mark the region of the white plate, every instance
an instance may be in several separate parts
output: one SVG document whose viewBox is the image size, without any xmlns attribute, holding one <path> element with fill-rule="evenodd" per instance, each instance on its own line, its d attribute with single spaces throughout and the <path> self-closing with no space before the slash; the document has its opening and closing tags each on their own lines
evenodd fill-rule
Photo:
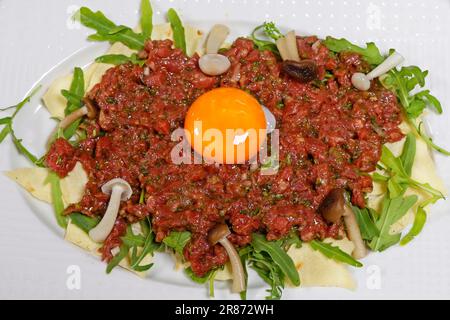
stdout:
<svg viewBox="0 0 450 320">
<path fill-rule="evenodd" d="M 157 18 L 161 23 L 168 8 L 175 7 L 186 21 L 203 28 L 214 22 L 224 22 L 232 28 L 235 36 L 248 34 L 252 27 L 266 20 L 273 20 L 282 25 L 297 29 L 299 33 L 340 36 L 356 42 L 374 41 L 384 50 L 394 47 L 405 56 L 408 64 L 416 64 L 431 71 L 427 85 L 443 103 L 444 109 L 450 104 L 449 85 L 450 65 L 446 54 L 450 48 L 450 3 L 446 0 L 423 1 L 419 0 L 399 1 L 311 1 L 214 0 L 164 1 L 152 0 Z M 141 280 L 130 273 L 118 269 L 108 276 L 104 272 L 105 266 L 79 249 L 63 241 L 50 207 L 33 199 L 1 175 L 0 180 L 0 251 L 2 255 L 0 266 L 0 298 L 60 298 L 67 299 L 92 298 L 207 299 L 207 292 L 204 287 L 195 285 L 186 280 L 182 273 L 174 273 L 171 259 L 160 255 L 149 279 Z M 131 25 L 137 24 L 139 0 L 127 1 L 97 0 L 86 1 L 54 0 L 21 2 L 10 0 L 2 0 L 0 4 L 0 37 L 2 41 L 0 53 L 0 106 L 14 105 L 39 80 L 46 87 L 55 77 L 66 74 L 75 66 L 84 66 L 105 49 L 105 45 L 88 43 L 84 40 L 89 31 L 71 22 L 70 17 L 76 8 L 84 5 L 104 11 L 107 16 L 120 23 Z M 364 260 L 364 268 L 352 271 L 360 284 L 355 292 L 333 288 L 318 288 L 286 289 L 283 296 L 288 299 L 335 298 L 450 298 L 450 235 L 447 231 L 450 225 L 450 202 L 441 202 L 434 207 L 425 229 L 419 237 L 405 248 L 394 247 L 381 254 L 372 254 Z M 51 129 L 52 122 L 36 97 L 18 116 L 15 123 L 17 135 L 24 139 L 24 144 L 37 154 L 42 154 L 44 141 Z M 0 170 L 29 165 L 14 149 L 8 138 L 0 147 Z M 429 119 L 436 142 L 450 148 L 448 126 L 450 113 L 446 112 L 443 116 L 430 115 Z M 71 290 L 66 286 L 71 266 L 78 266 L 81 272 L 81 290 Z M 449 160 L 436 154 L 439 171 L 446 182 L 450 179 Z M 266 294 L 256 281 L 249 293 L 249 298 L 263 298 Z M 228 293 L 227 287 L 216 291 L 217 298 L 239 298 Z M 381 286 L 373 286 L 373 278 L 380 273 Z"/>
</svg>

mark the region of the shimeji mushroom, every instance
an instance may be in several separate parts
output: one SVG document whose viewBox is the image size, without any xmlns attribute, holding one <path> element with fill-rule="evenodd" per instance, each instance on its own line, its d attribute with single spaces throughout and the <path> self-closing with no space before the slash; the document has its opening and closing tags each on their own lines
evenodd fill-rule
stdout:
<svg viewBox="0 0 450 320">
<path fill-rule="evenodd" d="M 115 178 L 106 183 L 102 187 L 102 192 L 106 194 L 111 195 L 109 203 L 106 211 L 102 219 L 96 227 L 90 230 L 89 235 L 92 240 L 96 242 L 103 242 L 111 232 L 114 226 L 118 213 L 120 206 L 121 201 L 125 201 L 131 198 L 132 193 L 132 189 L 130 185 L 124 180 L 120 178 Z"/>
<path fill-rule="evenodd" d="M 398 65 L 404 61 L 403 56 L 396 52 L 395 52 L 383 61 L 384 62 L 379 65 L 369 73 L 366 75 L 362 73 L 354 73 L 351 79 L 353 86 L 358 89 L 362 91 L 367 91 L 370 87 L 371 84 L 370 81 L 375 78 L 385 74 Z"/>
<path fill-rule="evenodd" d="M 279 38 L 276 42 L 277 47 L 280 53 L 281 57 L 283 61 L 282 66 L 282 71 L 291 77 L 303 83 L 307 83 L 316 79 L 318 75 L 317 66 L 314 61 L 309 59 L 301 60 L 299 54 L 297 42 L 297 38 L 294 31 L 290 31 L 283 37 Z"/>
<path fill-rule="evenodd" d="M 85 98 L 84 100 L 83 98 L 84 106 L 76 110 L 68 115 L 63 119 L 61 120 L 59 124 L 58 129 L 65 129 L 69 126 L 75 121 L 84 116 L 86 116 L 90 119 L 95 119 L 97 115 L 98 111 L 93 102 L 93 101 L 88 98 Z"/>
<path fill-rule="evenodd" d="M 307 59 L 298 62 L 291 60 L 285 60 L 282 64 L 282 71 L 300 82 L 305 83 L 315 80 L 318 76 L 318 72 L 316 63 L 313 60 Z"/>
<path fill-rule="evenodd" d="M 237 293 L 244 291 L 246 287 L 245 275 L 243 267 L 242 262 L 238 253 L 232 244 L 227 238 L 231 233 L 227 225 L 224 223 L 217 226 L 209 232 L 208 241 L 213 245 L 220 243 L 226 250 L 230 260 L 232 271 L 233 277 L 232 292 Z"/>
<path fill-rule="evenodd" d="M 322 202 L 318 210 L 325 220 L 330 223 L 339 223 L 342 217 L 343 218 L 348 237 L 354 244 L 355 248 L 352 254 L 354 258 L 359 259 L 365 257 L 367 253 L 366 247 L 362 238 L 358 223 L 354 213 L 344 197 L 344 190 L 339 188 L 331 191 Z"/>
<path fill-rule="evenodd" d="M 84 106 L 78 109 L 71 113 L 61 120 L 58 125 L 51 134 L 49 139 L 47 143 L 48 148 L 54 140 L 55 135 L 60 131 L 58 130 L 64 130 L 81 117 L 86 116 L 90 119 L 96 119 L 98 112 L 97 108 L 92 100 L 88 98 L 83 98 Z"/>
<path fill-rule="evenodd" d="M 230 32 L 229 28 L 223 25 L 217 25 L 214 26 L 211 30 L 206 43 L 206 54 L 202 56 L 199 60 L 199 66 L 202 72 L 208 75 L 212 76 L 216 76 L 224 73 L 232 66 L 229 60 L 225 55 L 218 54 L 220 47 L 224 42 L 226 38 Z"/>
</svg>

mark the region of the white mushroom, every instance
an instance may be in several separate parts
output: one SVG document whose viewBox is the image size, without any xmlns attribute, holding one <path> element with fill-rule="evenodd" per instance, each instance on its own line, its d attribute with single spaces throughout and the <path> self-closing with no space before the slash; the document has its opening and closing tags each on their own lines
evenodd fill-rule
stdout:
<svg viewBox="0 0 450 320">
<path fill-rule="evenodd" d="M 371 80 L 380 76 L 388 72 L 404 61 L 403 56 L 396 52 L 395 52 L 387 58 L 379 65 L 369 73 L 366 75 L 362 73 L 354 73 L 351 79 L 352 83 L 354 87 L 360 90 L 365 91 L 369 89 L 371 84 L 370 82 Z"/>
<path fill-rule="evenodd" d="M 214 54 L 218 52 L 223 43 L 224 43 L 230 32 L 230 30 L 227 26 L 219 24 L 215 25 L 214 25 L 209 34 L 206 44 L 206 53 L 209 54 Z"/>
<path fill-rule="evenodd" d="M 215 76 L 220 75 L 226 72 L 231 66 L 231 64 L 229 60 L 226 56 L 218 54 L 206 54 L 200 58 L 199 62 L 199 66 L 203 73 L 211 76 Z"/>
<path fill-rule="evenodd" d="M 295 31 L 291 31 L 286 34 L 285 39 L 286 37 L 286 46 L 289 53 L 289 60 L 292 60 L 298 62 L 300 61 L 300 58 L 298 50 L 297 40 L 296 36 Z"/>
<path fill-rule="evenodd" d="M 283 37 L 279 38 L 276 42 L 277 47 L 280 53 L 280 55 L 283 61 L 289 60 L 297 62 L 301 61 L 300 60 L 300 58 L 298 50 L 297 40 L 296 36 L 295 31 L 291 31 L 287 33 L 285 37 Z"/>
<path fill-rule="evenodd" d="M 237 293 L 244 291 L 246 287 L 245 274 L 243 267 L 242 262 L 238 253 L 231 242 L 226 238 L 231 233 L 227 225 L 224 223 L 219 225 L 210 231 L 208 238 L 209 242 L 213 245 L 220 243 L 224 247 L 227 252 L 231 265 L 233 277 L 232 292 Z"/>
<path fill-rule="evenodd" d="M 132 194 L 132 190 L 130 185 L 124 180 L 120 178 L 116 178 L 111 180 L 102 186 L 102 191 L 106 194 L 111 195 L 109 203 L 106 211 L 102 219 L 98 225 L 94 228 L 90 230 L 89 235 L 92 240 L 96 242 L 103 242 L 111 232 L 114 226 L 118 213 L 121 201 L 125 201 L 129 199 Z"/>
<path fill-rule="evenodd" d="M 287 47 L 286 38 L 284 37 L 282 37 L 277 40 L 276 39 L 276 44 L 281 57 L 283 61 L 288 60 L 289 60 L 290 57 L 289 52 Z"/>
<path fill-rule="evenodd" d="M 223 25 L 215 25 L 212 29 L 208 37 L 206 44 L 206 54 L 202 56 L 199 60 L 199 66 L 203 73 L 212 76 L 216 76 L 224 73 L 232 66 L 228 58 L 224 56 L 217 53 L 221 46 L 225 40 L 229 33 L 229 28 Z"/>
</svg>

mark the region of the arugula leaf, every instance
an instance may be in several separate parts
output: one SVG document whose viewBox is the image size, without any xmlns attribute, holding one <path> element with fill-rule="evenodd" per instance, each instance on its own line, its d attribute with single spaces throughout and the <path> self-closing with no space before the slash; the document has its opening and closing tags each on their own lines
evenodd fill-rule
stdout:
<svg viewBox="0 0 450 320">
<path fill-rule="evenodd" d="M 0 142 L 1 144 L 6 137 L 7 137 L 10 132 L 10 127 L 8 122 L 8 125 L 5 126 L 0 133 Z"/>
<path fill-rule="evenodd" d="M 249 246 L 244 247 L 239 250 L 239 256 L 240 256 L 244 272 L 245 283 L 245 287 L 246 289 L 244 291 L 240 292 L 240 296 L 241 300 L 246 300 L 247 298 L 248 281 L 247 262 L 249 260 L 249 256 L 253 249 L 250 244 Z"/>
<path fill-rule="evenodd" d="M 108 273 L 119 264 L 121 260 L 128 256 L 131 249 L 130 268 L 138 272 L 148 271 L 153 265 L 153 263 L 145 265 L 139 265 L 142 261 L 148 254 L 152 254 L 159 247 L 154 241 L 154 235 L 149 224 L 145 228 L 141 228 L 144 234 L 135 235 L 132 231 L 131 225 L 128 225 L 125 235 L 121 237 L 122 244 L 120 247 L 120 251 L 110 262 L 107 267 L 107 273 Z M 146 223 L 150 224 L 149 219 Z"/>
<path fill-rule="evenodd" d="M 374 237 L 379 235 L 379 232 L 373 220 L 369 210 L 371 210 L 367 208 L 363 209 L 358 208 L 360 207 L 353 206 L 352 205 L 352 209 L 354 213 L 360 229 L 362 237 L 365 240 L 372 240 Z"/>
<path fill-rule="evenodd" d="M 215 296 L 214 283 L 216 275 L 217 275 L 218 269 L 216 269 L 210 274 L 209 279 L 209 296 L 212 298 L 216 297 Z"/>
<path fill-rule="evenodd" d="M 419 207 L 415 215 L 415 219 L 414 220 L 413 225 L 407 235 L 401 239 L 400 244 L 401 245 L 403 246 L 407 244 L 414 239 L 414 237 L 418 235 L 422 230 L 426 222 L 427 216 L 426 212 L 425 212 L 424 208 L 423 208 L 419 206 Z"/>
<path fill-rule="evenodd" d="M 147 40 L 151 37 L 153 28 L 153 10 L 151 4 L 149 0 L 142 0 L 141 3 L 141 17 L 140 22 L 142 30 L 142 33 Z"/>
<path fill-rule="evenodd" d="M 185 55 L 186 53 L 186 47 L 185 30 L 181 21 L 176 11 L 172 8 L 168 10 L 167 16 L 172 28 L 175 47 L 180 49 L 182 50 Z"/>
<path fill-rule="evenodd" d="M 61 95 L 66 99 L 68 103 L 76 105 L 80 103 L 80 102 L 83 98 L 83 96 L 80 96 L 73 93 L 68 90 L 64 89 L 62 90 L 61 91 Z"/>
<path fill-rule="evenodd" d="M 73 77 L 69 90 L 61 89 L 61 94 L 66 98 L 67 104 L 65 110 L 65 114 L 66 116 L 72 113 L 84 105 L 83 99 L 85 92 L 85 87 L 84 74 L 82 69 L 78 67 L 74 68 Z M 71 139 L 77 131 L 83 119 L 78 119 L 72 123 L 63 131 L 62 130 L 57 132 L 56 134 L 56 138 L 63 137 L 67 140 Z"/>
<path fill-rule="evenodd" d="M 112 258 L 108 264 L 106 269 L 106 273 L 109 274 L 122 260 L 128 256 L 129 250 L 130 249 L 126 244 L 122 244 L 120 247 L 120 249 L 119 253 Z"/>
<path fill-rule="evenodd" d="M 273 41 L 270 41 L 258 38 L 257 35 L 258 32 L 262 31 L 264 35 L 270 38 L 275 40 L 279 39 L 282 35 L 280 31 L 276 28 L 274 22 L 269 22 L 256 27 L 251 33 L 250 38 L 254 43 L 258 49 L 258 50 L 263 51 L 267 50 L 272 52 L 279 56 L 280 54 L 278 49 L 276 45 Z"/>
<path fill-rule="evenodd" d="M 450 156 L 450 152 L 437 145 L 433 142 L 433 139 L 426 134 L 422 128 L 423 122 L 420 122 L 418 126 L 415 123 L 411 122 L 411 123 L 416 130 L 420 136 L 427 144 L 430 148 L 435 150 L 444 155 L 449 156 Z"/>
<path fill-rule="evenodd" d="M 84 74 L 82 69 L 78 67 L 74 68 L 73 77 L 69 91 L 63 90 L 65 91 L 65 95 L 61 92 L 65 97 L 70 95 L 70 99 L 67 99 L 67 105 L 65 109 L 65 115 L 67 115 L 82 107 L 83 103 L 82 100 L 84 96 L 85 92 L 85 87 Z M 76 96 L 79 99 L 75 99 Z"/>
<path fill-rule="evenodd" d="M 443 111 L 441 104 L 438 99 L 431 94 L 429 90 L 423 90 L 414 94 L 410 93 L 418 87 L 425 87 L 425 81 L 428 71 L 422 71 L 418 66 L 409 66 L 407 67 L 403 67 L 399 70 L 396 68 L 392 69 L 389 73 L 381 77 L 380 78 L 380 82 L 388 89 L 395 92 L 404 110 L 409 122 L 416 130 L 419 135 L 427 144 L 431 148 L 445 155 L 450 155 L 450 152 L 436 145 L 429 136 L 428 136 L 420 129 L 421 123 L 417 126 L 415 121 L 423 112 L 427 106 L 434 108 L 437 113 L 441 114 Z"/>
<path fill-rule="evenodd" d="M 92 229 L 99 223 L 100 219 L 97 217 L 90 217 L 80 213 L 73 213 L 69 216 L 70 218 L 72 223 L 74 224 L 85 232 L 87 233 Z"/>
<path fill-rule="evenodd" d="M 362 267 L 363 265 L 338 247 L 318 240 L 311 240 L 310 244 L 313 250 L 319 251 L 327 257 L 336 261 L 345 263 L 355 267 Z"/>
<path fill-rule="evenodd" d="M 423 90 L 411 95 L 411 93 L 417 86 L 424 87 L 426 78 L 428 74 L 428 71 L 422 71 L 418 66 L 406 66 L 408 67 L 403 67 L 399 70 L 395 68 L 393 69 L 387 74 L 380 79 L 383 85 L 396 93 L 409 119 L 415 119 L 421 115 L 423 111 L 428 105 L 431 106 L 439 113 L 443 112 L 441 104 L 437 98 L 432 95 L 429 90 Z"/>
<path fill-rule="evenodd" d="M 416 151 L 416 139 L 414 134 L 413 133 L 409 133 L 406 137 L 402 152 L 400 156 L 400 161 L 402 162 L 405 173 L 409 176 L 411 176 L 412 169 L 414 162 Z"/>
<path fill-rule="evenodd" d="M 146 238 L 142 235 L 134 235 L 133 233 L 129 232 L 128 232 L 122 237 L 121 238 L 122 242 L 131 247 L 137 246 L 138 247 L 142 247 L 146 244 L 145 243 Z"/>
<path fill-rule="evenodd" d="M 204 284 L 208 281 L 210 276 L 213 271 L 211 270 L 202 277 L 197 276 L 192 270 L 191 267 L 189 267 L 185 269 L 184 270 L 187 276 L 195 282 L 199 284 Z"/>
<path fill-rule="evenodd" d="M 429 193 L 433 196 L 437 196 L 441 198 L 444 198 L 443 194 L 438 190 L 434 188 L 428 183 L 421 183 L 411 178 L 406 171 L 404 167 L 401 158 L 402 157 L 396 158 L 390 150 L 386 146 L 382 146 L 382 150 L 381 163 L 386 166 L 385 170 L 389 172 L 391 176 L 388 182 L 388 188 L 391 198 L 395 198 L 404 193 L 404 192 L 408 187 L 412 187 L 419 190 Z M 414 156 L 410 150 L 407 150 L 407 148 L 412 148 L 412 139 L 405 147 L 402 154 L 405 154 L 405 159 L 408 157 Z"/>
<path fill-rule="evenodd" d="M 291 232 L 286 238 L 282 239 L 282 248 L 286 251 L 287 251 L 291 248 L 290 247 L 294 245 L 297 248 L 301 248 L 302 244 L 302 242 L 297 232 Z"/>
<path fill-rule="evenodd" d="M 0 121 L 0 125 L 8 124 L 12 121 L 12 117 L 4 117 L 6 118 L 1 118 Z"/>
<path fill-rule="evenodd" d="M 279 300 L 282 295 L 282 290 L 284 289 L 285 275 L 280 268 L 271 258 L 267 253 L 263 252 L 257 252 L 253 251 L 249 256 L 248 260 L 251 266 L 264 281 L 272 287 L 267 290 L 270 296 L 266 296 L 266 299 L 273 300 Z"/>
<path fill-rule="evenodd" d="M 11 123 L 6 126 L 8 126 L 8 130 L 11 135 L 12 139 L 13 142 L 18 151 L 34 164 L 39 166 L 39 159 L 34 155 L 23 145 L 22 140 L 22 139 L 17 138 L 14 131 L 12 127 L 12 123 Z"/>
<path fill-rule="evenodd" d="M 146 38 L 144 34 L 135 33 L 131 28 L 124 26 L 118 26 L 110 20 L 100 11 L 94 12 L 86 7 L 82 7 L 76 15 L 84 26 L 95 30 L 98 32 L 88 37 L 89 40 L 96 41 L 107 41 L 113 43 L 118 42 L 122 43 L 131 49 L 137 50 L 141 50 L 144 46 Z"/>
<path fill-rule="evenodd" d="M 283 273 L 285 275 L 289 278 L 293 285 L 298 286 L 300 285 L 300 280 L 298 272 L 291 258 L 287 254 L 281 247 L 279 243 L 275 242 L 267 241 L 264 235 L 254 233 L 252 236 L 252 245 L 257 253 L 262 252 L 266 252 L 271 258 L 278 266 Z"/>
<path fill-rule="evenodd" d="M 54 209 L 57 222 L 59 226 L 65 229 L 67 226 L 67 217 L 63 215 L 64 211 L 64 204 L 62 198 L 62 194 L 60 184 L 60 179 L 56 173 L 50 171 L 47 178 L 47 182 L 50 183 L 51 189 L 52 202 Z"/>
<path fill-rule="evenodd" d="M 10 133 L 13 138 L 13 141 L 17 148 L 19 152 L 23 154 L 35 164 L 36 157 L 31 154 L 23 145 L 20 140 L 15 136 L 14 131 L 12 127 L 14 119 L 18 113 L 30 100 L 40 89 L 43 86 L 39 85 L 32 90 L 30 94 L 17 104 L 13 106 L 6 108 L 0 109 L 2 111 L 10 109 L 15 109 L 14 113 L 10 117 L 2 118 L 2 123 L 0 124 L 5 124 L 5 126 L 0 133 L 0 142 L 1 144 Z"/>
<path fill-rule="evenodd" d="M 374 251 L 382 251 L 395 244 L 400 241 L 401 235 L 397 234 L 394 235 L 390 234 L 390 227 L 407 213 L 407 212 L 417 201 L 418 197 L 415 195 L 404 197 L 398 197 L 391 199 L 385 197 L 383 201 L 381 214 L 376 222 L 377 229 L 379 230 L 379 235 L 374 237 L 368 246 Z"/>
<path fill-rule="evenodd" d="M 137 255 L 137 246 L 134 246 L 132 251 L 132 255 L 130 263 L 130 267 L 135 270 L 138 271 L 145 271 L 151 268 L 153 265 L 152 263 L 144 266 L 139 265 L 145 257 L 149 254 L 153 255 L 153 252 L 159 247 L 155 244 L 154 239 L 154 235 L 150 228 L 147 229 L 147 232 L 144 244 L 141 251 L 139 255 Z M 148 220 L 149 225 L 150 224 L 150 220 Z"/>
<path fill-rule="evenodd" d="M 190 241 L 191 237 L 191 233 L 188 231 L 184 231 L 180 232 L 176 231 L 172 231 L 170 234 L 163 239 L 163 243 L 169 247 L 174 249 L 176 252 L 182 256 L 185 245 Z"/>
<path fill-rule="evenodd" d="M 405 245 L 411 241 L 418 235 L 419 235 L 423 228 L 426 222 L 427 215 L 425 209 L 428 205 L 433 204 L 441 198 L 437 196 L 434 196 L 422 202 L 418 207 L 413 224 L 413 225 L 407 235 L 400 241 L 400 245 L 404 246 Z"/>
<path fill-rule="evenodd" d="M 116 65 L 121 65 L 127 63 L 131 63 L 137 65 L 143 66 L 145 64 L 145 60 L 142 60 L 138 58 L 137 54 L 133 54 L 129 57 L 125 55 L 119 54 L 107 54 L 109 55 L 104 55 L 99 57 L 95 59 L 96 62 L 101 63 Z"/>
<path fill-rule="evenodd" d="M 378 65 L 382 63 L 385 58 L 381 54 L 379 50 L 376 45 L 372 42 L 366 43 L 366 49 L 353 44 L 347 40 L 342 38 L 338 39 L 328 36 L 322 43 L 330 50 L 337 53 L 348 51 L 357 53 L 361 55 L 369 64 L 374 65 Z"/>
</svg>

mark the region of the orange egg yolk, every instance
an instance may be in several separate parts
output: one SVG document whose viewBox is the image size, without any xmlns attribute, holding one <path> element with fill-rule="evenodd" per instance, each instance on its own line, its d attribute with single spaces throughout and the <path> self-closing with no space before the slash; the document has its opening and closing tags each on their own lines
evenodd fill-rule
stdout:
<svg viewBox="0 0 450 320">
<path fill-rule="evenodd" d="M 245 91 L 234 88 L 217 88 L 202 95 L 194 102 L 188 111 L 185 120 L 185 132 L 187 140 L 194 150 L 207 162 L 225 163 L 229 164 L 244 163 L 250 159 L 254 159 L 266 138 L 266 120 L 262 107 L 256 99 Z"/>
</svg>

